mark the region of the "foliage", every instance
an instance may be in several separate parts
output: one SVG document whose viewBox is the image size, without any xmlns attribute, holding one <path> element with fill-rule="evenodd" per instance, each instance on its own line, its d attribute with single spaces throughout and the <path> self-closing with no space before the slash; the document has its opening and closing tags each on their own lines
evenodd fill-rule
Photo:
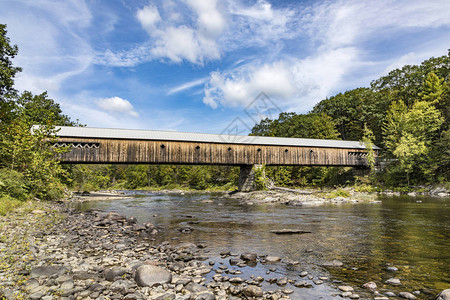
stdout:
<svg viewBox="0 0 450 300">
<path fill-rule="evenodd" d="M 350 197 L 350 192 L 346 190 L 341 189 L 337 189 L 337 190 L 330 192 L 327 196 L 326 194 L 326 198 L 331 198 L 342 197 L 346 198 Z"/>
<path fill-rule="evenodd" d="M 62 193 L 63 187 L 60 181 L 60 177 L 65 176 L 65 172 L 54 158 L 59 153 L 66 150 L 63 148 L 54 148 L 50 145 L 55 141 L 54 136 L 55 132 L 51 124 L 30 130 L 31 125 L 28 120 L 27 116 L 22 115 L 3 128 L 3 135 L 0 141 L 0 166 L 6 168 L 20 172 L 24 175 L 27 180 L 29 189 L 32 194 L 41 198 L 53 199 L 59 197 Z"/>
<path fill-rule="evenodd" d="M 10 45 L 10 39 L 5 35 L 7 34 L 6 25 L 0 23 L 0 101 L 2 101 L 4 95 L 13 94 L 15 93 L 14 84 L 14 78 L 17 72 L 21 72 L 21 68 L 12 66 L 12 60 L 18 53 L 18 49 L 17 45 Z"/>
<path fill-rule="evenodd" d="M 13 211 L 17 208 L 23 205 L 23 201 L 18 200 L 8 195 L 4 195 L 0 194 L 0 215 L 3 216 Z"/>
<path fill-rule="evenodd" d="M 28 188 L 28 183 L 25 178 L 23 174 L 14 170 L 4 168 L 0 170 L 0 197 L 5 197 L 9 196 L 15 199 L 23 201 L 29 199 Z"/>
<path fill-rule="evenodd" d="M 261 166 L 254 166 L 255 178 L 255 189 L 258 190 L 266 190 L 267 188 L 267 178 L 265 172 L 265 166 L 263 165 Z"/>
<path fill-rule="evenodd" d="M 373 148 L 374 146 L 373 139 L 374 141 L 374 136 L 372 131 L 368 128 L 366 124 L 364 126 L 364 131 L 362 139 L 362 142 L 365 146 L 367 154 L 367 162 L 370 169 L 373 173 L 373 171 L 375 167 L 376 160 L 375 162 L 375 152 Z"/>
</svg>

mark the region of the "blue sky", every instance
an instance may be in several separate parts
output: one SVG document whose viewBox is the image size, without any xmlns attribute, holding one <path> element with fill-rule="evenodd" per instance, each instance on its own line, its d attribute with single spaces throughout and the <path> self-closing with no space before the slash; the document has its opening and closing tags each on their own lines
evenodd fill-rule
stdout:
<svg viewBox="0 0 450 300">
<path fill-rule="evenodd" d="M 305 113 L 322 99 L 353 88 L 370 85 L 370 81 L 404 64 L 416 64 L 432 56 L 445 55 L 450 47 L 450 0 L 371 1 L 355 0 L 328 1 L 176 0 L 151 1 L 147 0 L 0 0 L 0 23 L 8 24 L 8 36 L 20 48 L 14 64 L 24 68 L 16 81 L 16 88 L 37 93 L 48 91 L 50 97 L 59 103 L 66 114 L 88 126 L 187 131 L 220 133 L 236 118 L 249 129 L 255 123 L 246 113 L 245 109 L 262 91 L 279 110 Z"/>
</svg>

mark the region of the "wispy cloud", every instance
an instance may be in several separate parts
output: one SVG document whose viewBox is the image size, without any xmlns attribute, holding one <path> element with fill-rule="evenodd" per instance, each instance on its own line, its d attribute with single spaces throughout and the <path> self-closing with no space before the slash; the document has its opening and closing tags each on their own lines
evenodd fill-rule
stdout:
<svg viewBox="0 0 450 300">
<path fill-rule="evenodd" d="M 206 78 L 202 78 L 187 82 L 177 86 L 171 88 L 167 93 L 167 95 L 171 95 L 177 93 L 190 89 L 196 86 L 203 85 L 208 79 L 208 77 L 204 77 Z"/>
</svg>

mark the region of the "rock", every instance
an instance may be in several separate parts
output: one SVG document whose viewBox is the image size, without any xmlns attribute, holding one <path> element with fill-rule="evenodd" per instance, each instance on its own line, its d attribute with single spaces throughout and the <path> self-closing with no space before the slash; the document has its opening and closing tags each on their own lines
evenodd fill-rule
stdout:
<svg viewBox="0 0 450 300">
<path fill-rule="evenodd" d="M 73 280 L 69 280 L 64 282 L 63 282 L 60 287 L 60 289 L 65 290 L 63 291 L 67 291 L 70 290 L 74 288 L 74 282 Z"/>
<path fill-rule="evenodd" d="M 240 258 L 245 261 L 256 261 L 257 257 L 257 254 L 255 253 L 245 253 L 241 254 Z"/>
<path fill-rule="evenodd" d="M 362 287 L 368 289 L 373 289 L 373 290 L 377 289 L 377 286 L 375 282 L 368 282 L 364 284 L 363 283 Z"/>
<path fill-rule="evenodd" d="M 351 299 L 358 299 L 361 297 L 357 294 L 353 294 L 348 297 Z"/>
<path fill-rule="evenodd" d="M 395 293 L 391 292 L 386 292 L 383 294 L 389 297 L 396 297 L 397 295 Z"/>
<path fill-rule="evenodd" d="M 441 291 L 437 296 L 435 300 L 450 300 L 450 289 L 446 289 L 446 290 Z"/>
<path fill-rule="evenodd" d="M 348 291 L 349 292 L 344 292 L 339 295 L 344 298 L 347 297 L 351 296 L 352 294 L 352 292 Z"/>
<path fill-rule="evenodd" d="M 397 267 L 389 266 L 386 268 L 387 271 L 394 272 L 398 271 L 398 268 Z"/>
<path fill-rule="evenodd" d="M 149 265 L 141 265 L 136 271 L 134 279 L 139 286 L 144 287 L 151 287 L 159 285 L 165 283 L 170 283 L 172 279 L 172 274 L 165 269 L 161 267 Z"/>
<path fill-rule="evenodd" d="M 319 285 L 323 284 L 323 281 L 319 279 L 317 279 L 313 281 L 315 283 L 313 284 Z"/>
<path fill-rule="evenodd" d="M 385 281 L 386 284 L 395 285 L 401 285 L 401 281 L 399 279 L 395 278 L 391 278 Z"/>
<path fill-rule="evenodd" d="M 306 271 L 302 271 L 299 275 L 299 276 L 304 277 L 308 275 L 308 272 Z"/>
<path fill-rule="evenodd" d="M 418 298 L 412 294 L 408 292 L 400 292 L 399 295 L 399 297 L 406 298 L 404 299 L 414 300 Z"/>
<path fill-rule="evenodd" d="M 265 257 L 265 261 L 269 263 L 273 263 L 281 261 L 281 258 L 277 256 L 273 256 L 269 255 L 270 256 Z"/>
<path fill-rule="evenodd" d="M 354 290 L 353 287 L 349 286 L 338 286 L 339 289 L 344 292 L 352 292 Z"/>
<path fill-rule="evenodd" d="M 40 286 L 39 282 L 36 279 L 32 278 L 28 280 L 25 284 L 25 288 L 28 290 L 32 290 L 38 287 L 39 286 Z"/>
<path fill-rule="evenodd" d="M 29 294 L 29 299 L 33 300 L 42 299 L 42 298 L 45 294 L 45 293 L 41 291 L 39 292 L 34 293 L 30 295 Z"/>
<path fill-rule="evenodd" d="M 243 294 L 247 297 L 262 297 L 263 295 L 263 290 L 259 287 L 254 285 L 250 285 L 246 287 L 245 287 L 243 291 Z"/>
<path fill-rule="evenodd" d="M 176 298 L 175 294 L 171 293 L 168 293 L 164 294 L 153 299 L 158 300 L 172 300 L 176 299 Z"/>
<path fill-rule="evenodd" d="M 239 277 L 233 277 L 235 278 L 230 278 L 229 281 L 230 283 L 234 283 L 239 284 L 243 282 L 243 279 Z"/>
<path fill-rule="evenodd" d="M 332 260 L 334 261 L 327 261 L 323 263 L 322 262 L 322 266 L 327 267 L 339 267 L 343 266 L 343 263 L 341 261 L 337 260 Z"/>
<path fill-rule="evenodd" d="M 206 287 L 196 283 L 192 282 L 187 285 L 186 286 L 186 290 L 190 291 L 192 293 L 197 293 L 206 291 L 207 289 Z"/>
<path fill-rule="evenodd" d="M 193 299 L 198 300 L 215 300 L 216 298 L 214 294 L 210 292 L 203 292 L 199 294 Z"/>
<path fill-rule="evenodd" d="M 30 213 L 35 214 L 45 214 L 45 211 L 36 209 L 37 210 L 34 210 Z"/>
<path fill-rule="evenodd" d="M 30 275 L 32 278 L 43 277 L 48 277 L 56 275 L 59 276 L 65 273 L 66 269 L 64 267 L 58 266 L 41 266 L 35 268 L 31 270 Z"/>
<path fill-rule="evenodd" d="M 103 273 L 104 278 L 108 281 L 114 281 L 114 278 L 126 274 L 126 270 L 123 268 L 113 268 L 109 269 L 106 269 Z"/>
<path fill-rule="evenodd" d="M 294 291 L 290 289 L 283 289 L 282 292 L 283 293 L 287 295 L 292 294 Z"/>
<path fill-rule="evenodd" d="M 288 283 L 288 279 L 286 277 L 282 277 L 282 278 L 277 279 L 276 284 L 280 286 L 283 286 L 287 284 Z"/>
</svg>

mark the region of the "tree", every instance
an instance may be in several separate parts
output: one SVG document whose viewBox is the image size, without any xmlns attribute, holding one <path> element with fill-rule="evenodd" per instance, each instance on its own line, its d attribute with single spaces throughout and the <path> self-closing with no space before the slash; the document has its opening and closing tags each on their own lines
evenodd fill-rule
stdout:
<svg viewBox="0 0 450 300">
<path fill-rule="evenodd" d="M 44 124 L 50 120 L 51 120 L 52 124 L 60 126 L 75 126 L 79 125 L 77 121 L 72 121 L 69 116 L 65 115 L 62 111 L 59 104 L 52 99 L 48 98 L 47 92 L 37 95 L 33 95 L 30 91 L 25 91 L 19 96 L 17 100 L 18 108 L 28 119 L 32 124 Z"/>
<path fill-rule="evenodd" d="M 6 36 L 7 32 L 5 24 L 0 24 L 0 99 L 2 100 L 3 96 L 10 94 L 14 94 L 16 91 L 13 86 L 14 86 L 14 78 L 17 72 L 23 70 L 19 67 L 14 67 L 12 61 L 13 58 L 17 55 L 18 51 L 17 45 L 10 45 L 10 39 Z"/>
<path fill-rule="evenodd" d="M 34 195 L 41 198 L 55 199 L 61 195 L 63 187 L 60 180 L 66 173 L 55 159 L 55 155 L 67 150 L 63 148 L 53 148 L 52 145 L 56 140 L 54 127 L 50 122 L 40 127 L 30 131 L 31 124 L 26 115 L 21 115 L 5 127 L 0 144 L 0 167 L 2 167 L 17 171 L 25 175 L 28 181 L 30 192 Z"/>
</svg>

